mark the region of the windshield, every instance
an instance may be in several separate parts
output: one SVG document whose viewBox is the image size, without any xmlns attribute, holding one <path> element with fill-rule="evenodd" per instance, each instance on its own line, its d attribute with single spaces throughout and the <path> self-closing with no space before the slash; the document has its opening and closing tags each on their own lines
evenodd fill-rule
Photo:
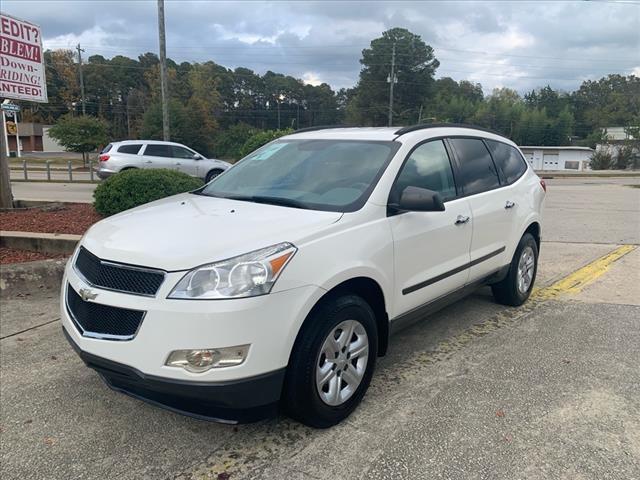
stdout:
<svg viewBox="0 0 640 480">
<path fill-rule="evenodd" d="M 389 141 L 315 140 L 291 140 L 283 139 L 269 144 L 254 152 L 203 188 L 198 193 L 206 195 L 302 208 L 344 212 L 357 210 L 363 206 L 400 143 Z"/>
</svg>

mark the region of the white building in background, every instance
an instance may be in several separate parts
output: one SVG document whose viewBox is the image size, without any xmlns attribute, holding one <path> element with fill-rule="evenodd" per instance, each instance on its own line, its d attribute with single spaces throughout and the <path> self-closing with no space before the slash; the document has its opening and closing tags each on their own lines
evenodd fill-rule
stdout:
<svg viewBox="0 0 640 480">
<path fill-rule="evenodd" d="M 608 141 L 617 141 L 634 140 L 634 137 L 625 131 L 627 127 L 619 126 L 615 126 L 611 127 L 605 127 L 602 131 Z"/>
<path fill-rule="evenodd" d="M 547 170 L 568 170 L 579 171 L 586 170 L 589 166 L 591 156 L 594 152 L 592 148 L 575 146 L 521 146 L 520 148 L 528 162 L 533 166 L 534 170 L 538 171 Z"/>
<path fill-rule="evenodd" d="M 53 125 L 42 125 L 42 151 L 47 152 L 64 152 L 66 149 L 62 146 L 54 139 L 49 136 L 49 130 Z"/>
</svg>

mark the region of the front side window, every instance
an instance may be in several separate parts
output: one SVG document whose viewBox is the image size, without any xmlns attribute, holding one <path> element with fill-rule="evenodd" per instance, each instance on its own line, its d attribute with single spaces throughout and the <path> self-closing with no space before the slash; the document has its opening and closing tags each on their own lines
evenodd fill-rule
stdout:
<svg viewBox="0 0 640 480">
<path fill-rule="evenodd" d="M 459 159 L 460 175 L 459 183 L 462 187 L 465 195 L 471 195 L 498 188 L 500 184 L 497 171 L 489 152 L 481 139 L 469 138 L 452 138 L 450 141 L 454 148 Z"/>
<path fill-rule="evenodd" d="M 502 172 L 507 184 L 510 184 L 514 182 L 523 175 L 527 168 L 525 161 L 517 149 L 504 143 L 490 140 L 486 140 L 496 165 Z"/>
<path fill-rule="evenodd" d="M 139 151 L 142 146 L 142 144 L 130 144 L 126 145 L 123 145 L 118 148 L 118 152 L 120 153 L 131 154 L 138 154 Z"/>
<path fill-rule="evenodd" d="M 246 157 L 232 168 L 205 186 L 199 194 L 265 203 L 270 203 L 311 209 L 333 211 L 354 211 L 362 207 L 400 144 L 400 142 L 343 140 L 291 140 L 284 139 L 268 144 Z"/>
<path fill-rule="evenodd" d="M 404 189 L 410 186 L 427 189 L 438 192 L 444 201 L 450 200 L 456 197 L 456 189 L 451 164 L 446 149 L 442 140 L 436 140 L 421 145 L 413 151 L 400 172 L 392 191 L 391 198 L 391 203 L 397 203 Z"/>
<path fill-rule="evenodd" d="M 176 146 L 172 146 L 172 155 L 174 158 L 187 159 L 193 159 L 195 153 L 191 151 L 184 147 Z"/>
<path fill-rule="evenodd" d="M 153 144 L 148 144 L 144 152 L 145 157 L 146 156 L 168 157 L 172 157 L 171 145 Z"/>
</svg>

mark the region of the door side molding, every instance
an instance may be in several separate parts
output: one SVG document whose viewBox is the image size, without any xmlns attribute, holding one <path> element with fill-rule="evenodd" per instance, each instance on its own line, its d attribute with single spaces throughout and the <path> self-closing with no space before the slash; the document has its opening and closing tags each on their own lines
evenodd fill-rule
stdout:
<svg viewBox="0 0 640 480">
<path fill-rule="evenodd" d="M 504 245 L 503 247 L 466 264 L 455 268 L 451 270 L 432 278 L 406 288 L 402 290 L 402 294 L 405 295 L 416 291 L 452 276 L 487 260 L 505 251 L 506 247 Z"/>
<path fill-rule="evenodd" d="M 428 316 L 467 296 L 483 286 L 498 282 L 504 278 L 508 273 L 510 266 L 509 264 L 483 278 L 435 299 L 427 303 L 417 307 L 390 320 L 389 331 L 390 336 L 422 320 Z"/>
</svg>

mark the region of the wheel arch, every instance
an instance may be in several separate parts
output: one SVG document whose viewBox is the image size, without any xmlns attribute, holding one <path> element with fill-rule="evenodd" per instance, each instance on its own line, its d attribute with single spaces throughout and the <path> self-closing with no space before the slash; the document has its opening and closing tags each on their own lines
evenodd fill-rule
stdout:
<svg viewBox="0 0 640 480">
<path fill-rule="evenodd" d="M 530 223 L 524 231 L 521 237 L 526 233 L 530 233 L 535 239 L 538 250 L 540 252 L 542 233 L 540 224 L 537 220 Z"/>
<path fill-rule="evenodd" d="M 367 276 L 356 276 L 343 281 L 328 289 L 316 302 L 302 324 L 296 337 L 296 341 L 305 328 L 305 324 L 315 311 L 324 302 L 330 298 L 346 294 L 354 294 L 359 296 L 368 303 L 374 312 L 376 319 L 376 323 L 378 330 L 378 356 L 385 356 L 388 347 L 389 333 L 389 319 L 383 289 L 377 281 Z"/>
</svg>

